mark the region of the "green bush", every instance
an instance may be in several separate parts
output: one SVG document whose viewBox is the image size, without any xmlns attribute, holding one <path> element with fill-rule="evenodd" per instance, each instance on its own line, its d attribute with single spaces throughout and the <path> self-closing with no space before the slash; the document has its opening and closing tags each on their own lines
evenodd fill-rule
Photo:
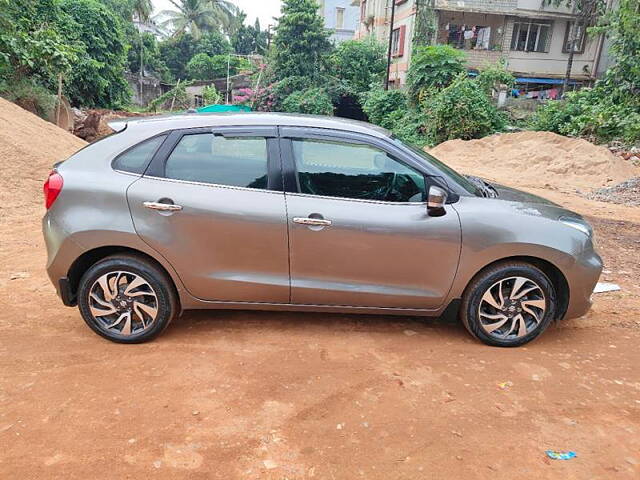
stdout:
<svg viewBox="0 0 640 480">
<path fill-rule="evenodd" d="M 120 108 L 128 103 L 131 93 L 124 74 L 127 62 L 127 43 L 120 19 L 108 8 L 96 0 L 62 0 L 59 4 L 62 10 L 76 22 L 73 34 L 81 46 L 78 57 L 66 80 L 65 91 L 73 104 L 91 107 Z"/>
<path fill-rule="evenodd" d="M 401 90 L 388 90 L 376 89 L 362 96 L 364 112 L 367 116 L 369 121 L 389 130 L 395 135 L 404 141 L 422 146 L 430 141 L 423 133 L 426 117 L 420 110 L 409 106 L 407 95 Z"/>
<path fill-rule="evenodd" d="M 173 110 L 183 110 L 190 107 L 190 99 L 186 91 L 186 87 L 190 85 L 193 82 L 187 81 L 185 82 L 181 82 L 177 84 L 171 89 L 153 100 L 148 105 L 147 110 L 151 112 L 156 112 L 160 110 L 172 110 L 171 106 L 173 105 Z"/>
<path fill-rule="evenodd" d="M 385 75 L 386 67 L 385 48 L 372 37 L 362 40 L 349 40 L 341 43 L 331 57 L 331 62 L 335 69 L 335 75 L 343 81 L 351 93 L 358 94 L 368 91 L 373 83 L 380 83 Z"/>
<path fill-rule="evenodd" d="M 189 79 L 196 80 L 209 80 L 226 77 L 228 72 L 230 76 L 236 75 L 242 70 L 249 69 L 251 65 L 246 59 L 239 57 L 224 55 L 218 55 L 210 56 L 205 53 L 198 53 L 192 57 L 186 66 L 186 73 Z"/>
<path fill-rule="evenodd" d="M 331 99 L 326 91 L 321 88 L 315 87 L 308 89 L 294 92 L 287 97 L 283 103 L 283 109 L 285 112 L 309 114 L 322 115 L 333 115 L 334 109 Z"/>
<path fill-rule="evenodd" d="M 274 83 L 264 89 L 257 95 L 256 104 L 259 110 L 268 111 L 284 111 L 283 103 L 285 99 L 295 92 L 299 92 L 309 88 L 310 81 L 307 77 L 291 76 Z"/>
<path fill-rule="evenodd" d="M 443 88 L 447 86 L 461 73 L 466 71 L 464 63 L 465 56 L 463 52 L 448 45 L 417 47 L 412 56 L 411 66 L 410 66 L 407 77 L 407 83 L 412 100 L 417 103 L 422 93 L 426 90 L 437 88 Z"/>
<path fill-rule="evenodd" d="M 486 94 L 491 95 L 493 89 L 498 89 L 500 85 L 505 85 L 509 88 L 515 84 L 515 77 L 506 69 L 506 65 L 504 61 L 502 61 L 494 65 L 491 65 L 482 69 L 476 79 L 480 86 L 485 92 Z"/>
<path fill-rule="evenodd" d="M 632 144 L 640 141 L 640 109 L 631 102 L 617 101 L 606 94 L 599 86 L 592 89 L 585 89 L 568 93 L 563 101 L 550 101 L 539 107 L 532 119 L 531 126 L 534 130 L 550 131 L 569 136 L 586 136 L 598 142 L 606 142 L 616 139 Z"/>
<path fill-rule="evenodd" d="M 427 121 L 425 128 L 425 133 L 430 142 L 436 144 L 452 139 L 469 139 L 480 138 L 504 129 L 506 121 L 505 116 L 496 109 L 478 83 L 461 75 L 447 87 L 441 90 L 435 95 L 424 100 L 422 105 Z"/>
<path fill-rule="evenodd" d="M 57 102 L 56 96 L 45 87 L 37 83 L 32 79 L 24 79 L 13 81 L 0 82 L 0 95 L 10 101 L 38 115 L 43 118 L 47 119 L 54 109 Z"/>
<path fill-rule="evenodd" d="M 213 85 L 203 87 L 202 98 L 205 105 L 209 105 L 218 104 L 222 102 L 222 96 Z"/>
<path fill-rule="evenodd" d="M 393 115 L 397 112 L 404 114 L 408 109 L 407 95 L 402 90 L 390 90 L 376 89 L 362 96 L 363 102 L 363 110 L 370 122 L 385 128 L 391 129 L 393 125 L 397 120 L 397 115 Z"/>
<path fill-rule="evenodd" d="M 564 101 L 551 101 L 540 107 L 534 116 L 531 127 L 538 130 L 547 130 L 566 135 L 584 136 L 599 142 L 607 142 L 613 140 L 620 140 L 628 144 L 640 143 L 640 38 L 637 27 L 640 23 L 640 11 L 638 7 L 638 0 L 619 0 L 617 8 L 609 10 L 600 20 L 600 25 L 595 29 L 596 33 L 606 33 L 610 43 L 609 53 L 613 61 L 603 78 L 596 81 L 593 88 L 567 93 Z"/>
</svg>

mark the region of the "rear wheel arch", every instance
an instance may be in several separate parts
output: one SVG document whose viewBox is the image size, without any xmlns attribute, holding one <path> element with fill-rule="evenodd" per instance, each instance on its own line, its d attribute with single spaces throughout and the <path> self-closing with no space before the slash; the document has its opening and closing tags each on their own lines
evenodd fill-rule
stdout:
<svg viewBox="0 0 640 480">
<path fill-rule="evenodd" d="M 71 294 L 76 297 L 82 277 L 87 270 L 98 262 L 108 257 L 116 255 L 135 257 L 146 261 L 152 264 L 165 274 L 173 290 L 180 310 L 180 297 L 175 278 L 163 264 L 147 253 L 129 247 L 119 246 L 103 246 L 86 251 L 75 260 L 69 269 L 67 276 L 69 283 Z"/>
</svg>

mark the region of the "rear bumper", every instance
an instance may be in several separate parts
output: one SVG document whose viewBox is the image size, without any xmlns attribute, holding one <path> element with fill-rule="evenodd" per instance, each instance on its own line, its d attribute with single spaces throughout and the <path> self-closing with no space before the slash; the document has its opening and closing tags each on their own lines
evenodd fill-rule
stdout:
<svg viewBox="0 0 640 480">
<path fill-rule="evenodd" d="M 70 239 L 68 235 L 52 217 L 47 213 L 43 219 L 43 233 L 47 251 L 47 259 L 46 270 L 50 280 L 56 289 L 58 295 L 66 306 L 74 306 L 76 303 L 75 295 L 73 295 L 70 283 L 67 277 L 69 271 L 73 263 L 84 251 L 77 243 Z"/>
<path fill-rule="evenodd" d="M 77 296 L 72 290 L 71 285 L 67 277 L 64 277 L 58 280 L 57 292 L 65 306 L 73 307 L 77 305 Z"/>
<path fill-rule="evenodd" d="M 570 293 L 568 307 L 564 318 L 568 319 L 581 317 L 587 313 L 591 307 L 593 291 L 599 279 L 603 266 L 600 256 L 590 247 L 583 252 L 576 260 L 574 267 L 567 274 L 567 280 L 569 285 Z"/>
</svg>

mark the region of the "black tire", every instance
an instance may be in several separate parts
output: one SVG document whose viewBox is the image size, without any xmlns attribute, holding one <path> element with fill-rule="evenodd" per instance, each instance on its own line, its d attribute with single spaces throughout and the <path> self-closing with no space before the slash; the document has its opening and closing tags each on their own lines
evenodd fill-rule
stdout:
<svg viewBox="0 0 640 480">
<path fill-rule="evenodd" d="M 85 272 L 80 281 L 78 291 L 78 306 L 83 319 L 94 332 L 107 339 L 119 343 L 140 343 L 148 341 L 160 334 L 169 324 L 178 313 L 178 301 L 173 283 L 166 273 L 151 262 L 138 256 L 122 254 L 110 256 L 98 261 Z M 154 304 L 158 313 L 152 323 L 146 328 L 128 335 L 124 335 L 113 329 L 107 329 L 103 322 L 95 318 L 91 312 L 89 296 L 94 285 L 103 275 L 121 271 L 129 272 L 140 277 L 147 282 L 155 295 Z"/>
<path fill-rule="evenodd" d="M 523 262 L 503 262 L 487 268 L 476 275 L 467 287 L 463 296 L 460 312 L 460 318 L 465 327 L 472 335 L 486 344 L 501 347 L 515 347 L 528 343 L 540 335 L 554 319 L 557 308 L 557 295 L 553 284 L 541 270 L 531 264 Z M 544 303 L 544 309 L 533 308 L 540 321 L 536 323 L 535 317 L 525 313 L 527 319 L 523 330 L 528 332 L 517 337 L 518 330 L 506 337 L 501 338 L 510 325 L 521 325 L 514 320 L 512 324 L 510 316 L 504 327 L 492 333 L 485 331 L 491 328 L 487 323 L 487 318 L 483 324 L 480 314 L 482 298 L 488 290 L 495 292 L 494 288 L 502 288 L 497 283 L 504 279 L 507 290 L 514 277 L 524 278 L 533 282 L 543 294 L 536 297 L 540 304 Z M 508 312 L 496 309 L 493 313 L 515 315 L 522 311 Z M 502 319 L 495 319 L 497 324 Z M 487 308 L 485 303 L 482 308 Z"/>
</svg>

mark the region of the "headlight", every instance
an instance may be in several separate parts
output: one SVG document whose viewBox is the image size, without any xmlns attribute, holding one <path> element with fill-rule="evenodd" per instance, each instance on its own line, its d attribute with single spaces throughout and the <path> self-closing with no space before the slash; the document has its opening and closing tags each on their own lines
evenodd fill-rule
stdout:
<svg viewBox="0 0 640 480">
<path fill-rule="evenodd" d="M 559 221 L 566 225 L 576 229 L 580 231 L 589 237 L 593 237 L 593 230 L 591 226 L 585 221 L 576 217 L 572 217 L 564 216 L 559 218 Z"/>
</svg>

